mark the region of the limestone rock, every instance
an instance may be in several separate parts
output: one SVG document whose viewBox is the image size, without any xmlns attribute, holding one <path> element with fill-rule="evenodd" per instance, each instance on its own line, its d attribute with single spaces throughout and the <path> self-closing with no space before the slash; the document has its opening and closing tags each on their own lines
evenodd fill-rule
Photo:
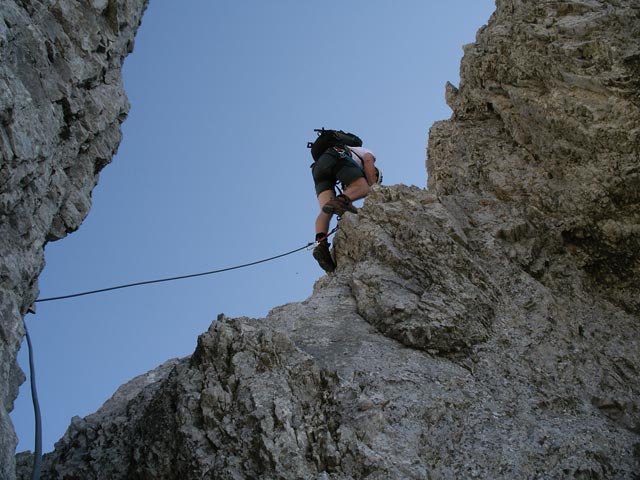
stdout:
<svg viewBox="0 0 640 480">
<path fill-rule="evenodd" d="M 341 233 L 336 244 L 340 265 L 353 267 L 350 282 L 360 315 L 382 332 L 408 346 L 442 354 L 467 353 L 474 344 L 488 340 L 495 313 L 494 306 L 499 297 L 496 287 L 480 262 L 468 249 L 468 240 L 461 221 L 450 215 L 434 195 L 424 194 L 417 189 L 400 186 L 380 189 L 370 196 L 362 214 L 345 218 L 341 225 Z"/>
<path fill-rule="evenodd" d="M 68 432 L 45 459 L 43 478 L 123 479 L 278 478 L 349 479 L 566 478 L 633 479 L 640 470 L 639 230 L 640 8 L 633 0 L 574 0 L 554 1 L 496 0 L 496 12 L 471 45 L 465 46 L 460 85 L 445 87 L 453 118 L 432 126 L 428 150 L 429 190 L 400 186 L 376 187 L 357 216 L 347 212 L 334 239 L 337 271 L 318 280 L 309 299 L 275 308 L 263 319 L 220 317 L 199 339 L 193 356 L 169 363 L 123 387 L 100 411 L 83 419 L 74 418 Z"/>
<path fill-rule="evenodd" d="M 637 2 L 571 1 L 534 2 L 500 0 L 489 25 L 479 32 L 476 43 L 466 46 L 461 68 L 461 84 L 449 105 L 455 110 L 452 119 L 432 126 L 429 148 L 429 188 L 440 196 L 465 194 L 465 209 L 479 211 L 483 201 L 499 200 L 505 212 L 504 232 L 522 224 L 520 238 L 503 238 L 505 250 L 532 274 L 546 283 L 559 281 L 566 269 L 565 261 L 579 266 L 594 289 L 636 315 L 640 308 L 638 284 L 640 244 L 638 207 L 640 187 L 640 7 Z"/>
<path fill-rule="evenodd" d="M 11 479 L 14 475 L 15 434 L 8 415 L 24 377 L 16 362 L 16 355 L 24 334 L 22 318 L 37 296 L 37 278 L 44 265 L 43 248 L 46 242 L 61 238 L 78 227 L 89 211 L 92 190 L 97 181 L 98 172 L 110 161 L 121 139 L 120 125 L 126 116 L 129 107 L 121 82 L 121 68 L 124 57 L 131 51 L 134 36 L 147 0 L 113 0 L 91 3 L 66 0 L 47 1 L 3 0 L 0 4 L 0 341 L 0 479 Z"/>
</svg>

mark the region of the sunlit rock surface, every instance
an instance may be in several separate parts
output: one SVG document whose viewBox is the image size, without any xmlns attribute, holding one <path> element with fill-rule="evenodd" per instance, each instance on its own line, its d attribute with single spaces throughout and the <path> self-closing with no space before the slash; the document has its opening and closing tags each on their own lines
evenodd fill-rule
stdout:
<svg viewBox="0 0 640 480">
<path fill-rule="evenodd" d="M 281 478 L 366 479 L 555 478 L 631 479 L 640 471 L 639 285 L 640 219 L 640 7 L 636 1 L 497 1 L 496 12 L 464 53 L 460 86 L 447 85 L 446 96 L 454 114 L 431 128 L 428 149 L 429 189 L 377 186 L 358 215 L 346 214 L 334 241 L 338 270 L 318 281 L 309 300 L 277 307 L 264 319 L 220 317 L 200 338 L 192 357 L 171 361 L 122 387 L 100 411 L 83 419 L 77 418 L 46 460 L 44 478 L 121 479 Z"/>
</svg>

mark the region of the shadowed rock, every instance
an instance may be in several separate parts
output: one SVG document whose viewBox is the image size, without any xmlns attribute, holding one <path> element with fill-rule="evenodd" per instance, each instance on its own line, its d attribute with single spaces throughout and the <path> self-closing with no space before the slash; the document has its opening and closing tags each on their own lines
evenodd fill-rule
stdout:
<svg viewBox="0 0 640 480">
<path fill-rule="evenodd" d="M 346 213 L 334 241 L 338 270 L 318 280 L 309 299 L 275 308 L 263 319 L 219 317 L 199 339 L 194 355 L 164 365 L 122 387 L 101 410 L 83 419 L 74 418 L 68 431 L 45 460 L 43 478 L 122 479 L 270 478 L 366 479 L 551 478 L 631 479 L 640 471 L 640 378 L 638 268 L 640 211 L 638 207 L 640 10 L 634 1 L 496 1 L 497 10 L 464 54 L 460 85 L 445 87 L 452 117 L 431 127 L 428 150 L 429 188 L 376 187 L 357 216 Z"/>
<path fill-rule="evenodd" d="M 111 161 L 121 139 L 120 123 L 126 118 L 129 107 L 122 85 L 121 68 L 124 58 L 132 49 L 134 36 L 147 0 L 71 1 L 1 0 L 0 9 L 0 479 L 12 479 L 14 475 L 15 434 L 8 415 L 24 377 L 15 360 L 24 334 L 22 318 L 37 296 L 37 278 L 44 265 L 43 249 L 46 242 L 62 238 L 78 228 L 90 209 L 91 192 L 97 181 L 99 171 Z"/>
</svg>

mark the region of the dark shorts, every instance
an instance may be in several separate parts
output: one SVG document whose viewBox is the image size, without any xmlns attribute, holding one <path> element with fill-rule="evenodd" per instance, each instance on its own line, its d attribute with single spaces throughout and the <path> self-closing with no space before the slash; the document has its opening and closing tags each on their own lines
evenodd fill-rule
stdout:
<svg viewBox="0 0 640 480">
<path fill-rule="evenodd" d="M 318 159 L 312 166 L 312 174 L 314 179 L 316 194 L 318 195 L 322 192 L 328 190 L 333 190 L 337 181 L 340 181 L 345 188 L 352 182 L 361 177 L 365 177 L 363 170 L 358 166 L 352 162 L 346 159 L 340 158 L 339 154 L 332 149 L 329 149 L 322 155 Z"/>
</svg>

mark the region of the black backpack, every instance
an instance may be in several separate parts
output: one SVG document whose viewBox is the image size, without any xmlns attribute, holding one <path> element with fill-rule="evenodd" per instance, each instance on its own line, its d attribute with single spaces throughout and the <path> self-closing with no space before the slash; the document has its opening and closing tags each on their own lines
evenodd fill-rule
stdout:
<svg viewBox="0 0 640 480">
<path fill-rule="evenodd" d="M 357 135 L 339 130 L 322 129 L 313 130 L 318 133 L 318 138 L 313 142 L 308 142 L 306 147 L 311 149 L 311 154 L 315 162 L 328 148 L 335 146 L 342 146 L 361 147 L 363 143 L 361 139 Z"/>
</svg>

